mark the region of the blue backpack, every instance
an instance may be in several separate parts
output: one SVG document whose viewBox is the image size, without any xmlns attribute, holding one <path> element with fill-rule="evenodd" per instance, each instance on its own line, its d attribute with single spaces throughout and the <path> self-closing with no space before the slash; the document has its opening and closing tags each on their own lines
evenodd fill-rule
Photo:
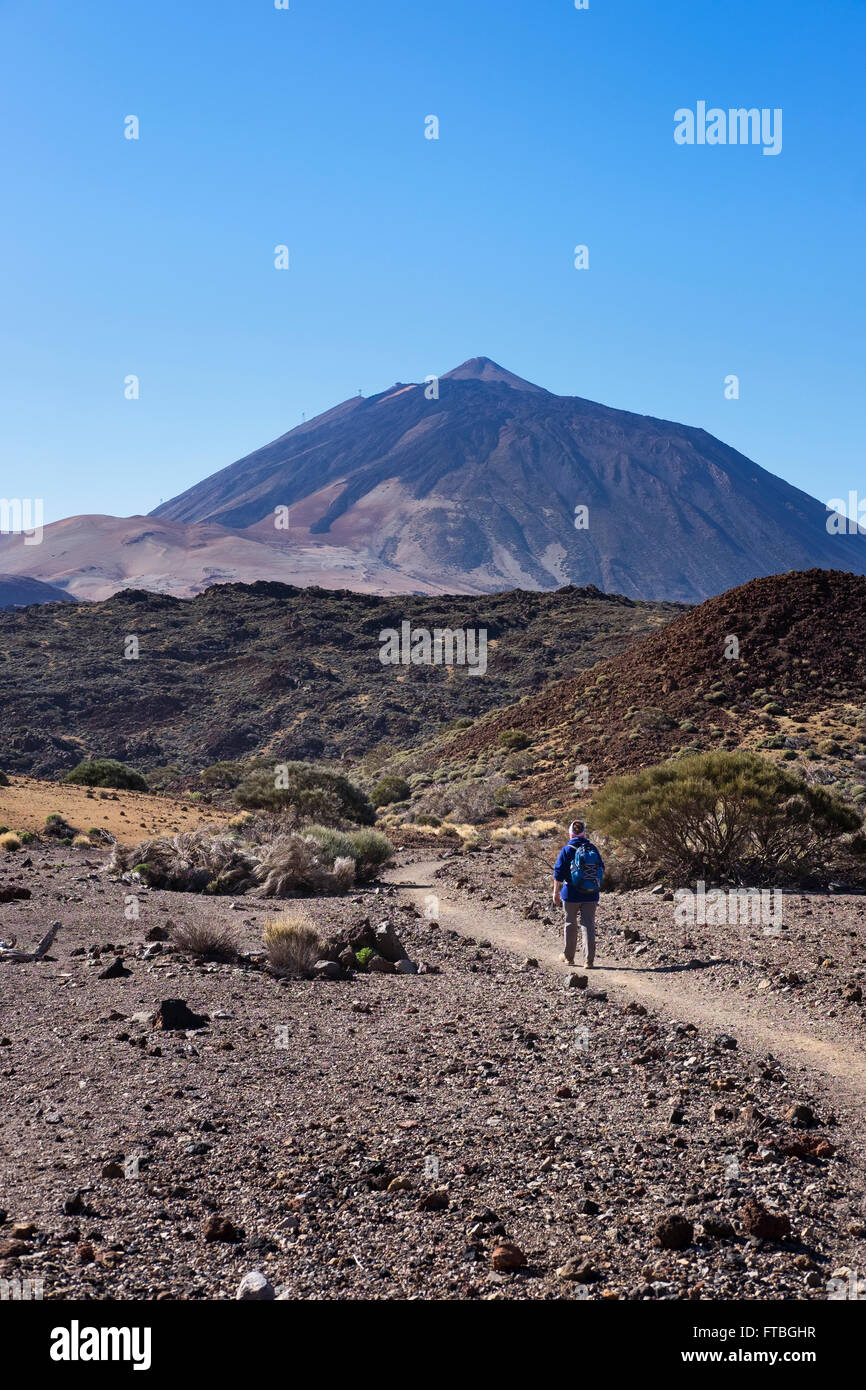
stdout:
<svg viewBox="0 0 866 1390">
<path fill-rule="evenodd" d="M 577 891 L 583 893 L 593 893 L 600 890 L 603 882 L 603 866 L 601 856 L 593 844 L 588 842 L 577 845 L 570 869 L 570 885 Z"/>
</svg>

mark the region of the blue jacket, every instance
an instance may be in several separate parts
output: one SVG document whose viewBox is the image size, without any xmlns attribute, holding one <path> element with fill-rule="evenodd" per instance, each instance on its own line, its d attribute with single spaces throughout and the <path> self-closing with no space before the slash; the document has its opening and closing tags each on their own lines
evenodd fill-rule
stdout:
<svg viewBox="0 0 866 1390">
<path fill-rule="evenodd" d="M 564 884 L 561 894 L 562 901 L 577 902 L 599 901 L 599 891 L 589 892 L 578 892 L 572 885 L 570 881 L 571 866 L 576 850 L 582 843 L 588 846 L 593 843 L 584 835 L 573 837 L 560 851 L 554 869 L 554 877 L 556 882 Z M 599 854 L 601 860 L 601 856 L 596 846 L 593 846 Z M 604 865 L 602 859 L 602 870 Z"/>
</svg>

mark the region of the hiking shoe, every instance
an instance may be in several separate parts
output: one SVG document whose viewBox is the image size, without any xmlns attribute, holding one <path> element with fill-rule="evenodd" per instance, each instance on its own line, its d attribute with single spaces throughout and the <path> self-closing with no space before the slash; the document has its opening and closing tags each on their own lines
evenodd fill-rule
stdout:
<svg viewBox="0 0 866 1390">
<path fill-rule="evenodd" d="M 564 952 L 560 954 L 559 959 L 561 962 L 566 964 L 570 967 L 574 968 L 574 959 L 568 957 Z"/>
</svg>

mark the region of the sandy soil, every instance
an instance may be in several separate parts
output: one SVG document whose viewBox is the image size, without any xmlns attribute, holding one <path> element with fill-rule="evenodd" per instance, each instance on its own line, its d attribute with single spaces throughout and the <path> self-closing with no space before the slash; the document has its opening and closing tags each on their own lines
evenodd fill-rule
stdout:
<svg viewBox="0 0 866 1390">
<path fill-rule="evenodd" d="M 92 826 L 106 830 L 123 843 L 132 843 L 152 835 L 193 829 L 201 823 L 218 825 L 225 821 L 225 813 L 213 812 L 193 802 L 179 802 L 167 797 L 127 791 L 109 791 L 22 777 L 11 777 L 9 786 L 0 786 L 0 823 L 15 831 L 43 829 L 48 814 L 59 813 L 71 825 L 86 834 Z"/>
</svg>

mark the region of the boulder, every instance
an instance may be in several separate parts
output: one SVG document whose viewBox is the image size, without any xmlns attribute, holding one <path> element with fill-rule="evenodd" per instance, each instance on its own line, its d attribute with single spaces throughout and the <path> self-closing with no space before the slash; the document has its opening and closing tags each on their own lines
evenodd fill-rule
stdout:
<svg viewBox="0 0 866 1390">
<path fill-rule="evenodd" d="M 655 1233 L 658 1243 L 665 1249 L 677 1250 L 684 1249 L 692 1243 L 694 1231 L 692 1223 L 680 1213 L 674 1213 L 665 1217 L 657 1224 Z"/>
<path fill-rule="evenodd" d="M 341 967 L 337 962 L 327 959 L 323 960 L 319 960 L 313 967 L 313 976 L 318 979 L 333 980 L 340 979 L 342 972 Z"/>
<path fill-rule="evenodd" d="M 259 1271 L 251 1271 L 244 1275 L 240 1283 L 236 1296 L 237 1301 L 266 1301 L 276 1299 L 275 1290 L 266 1277 Z"/>
<path fill-rule="evenodd" d="M 374 937 L 374 947 L 385 960 L 395 963 L 400 960 L 407 959 L 407 954 L 394 929 L 389 922 L 385 921 L 376 926 Z"/>
<path fill-rule="evenodd" d="M 166 999 L 161 1002 L 155 1015 L 154 1026 L 165 1031 L 176 1030 L 184 1031 L 201 1028 L 207 1025 L 208 1019 L 207 1015 L 198 1015 L 191 1011 L 183 999 Z"/>
</svg>

